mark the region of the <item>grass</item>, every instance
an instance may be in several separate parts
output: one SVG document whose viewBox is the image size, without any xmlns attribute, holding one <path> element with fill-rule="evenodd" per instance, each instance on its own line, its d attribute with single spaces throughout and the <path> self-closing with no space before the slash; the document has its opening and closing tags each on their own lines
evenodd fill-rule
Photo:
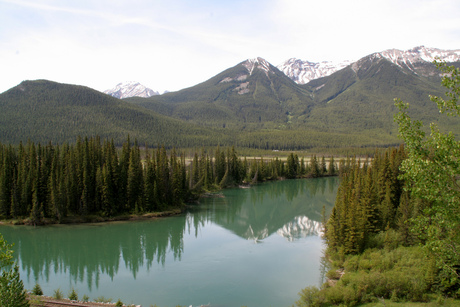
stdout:
<svg viewBox="0 0 460 307">
<path fill-rule="evenodd" d="M 392 302 L 389 300 L 380 300 L 379 302 L 367 303 L 358 306 L 365 307 L 435 307 L 442 306 L 449 307 L 460 306 L 460 300 L 457 300 L 450 298 L 438 300 L 433 298 L 433 301 L 423 303 L 421 302 Z"/>
</svg>

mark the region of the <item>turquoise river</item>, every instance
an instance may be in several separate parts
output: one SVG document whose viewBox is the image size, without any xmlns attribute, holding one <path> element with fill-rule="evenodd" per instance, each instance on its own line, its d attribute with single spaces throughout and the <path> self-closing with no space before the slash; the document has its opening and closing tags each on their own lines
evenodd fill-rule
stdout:
<svg viewBox="0 0 460 307">
<path fill-rule="evenodd" d="M 292 306 L 298 298 L 299 292 L 303 287 L 322 284 L 321 256 L 324 246 L 321 237 L 321 214 L 323 206 L 329 213 L 334 204 L 339 180 L 334 177 L 325 178 L 279 181 L 260 184 L 249 188 L 239 188 L 224 190 L 210 197 L 203 198 L 181 215 L 153 220 L 142 221 L 73 225 L 59 225 L 43 227 L 15 226 L 0 226 L 0 231 L 9 243 L 14 243 L 14 255 L 19 264 L 21 277 L 27 289 L 32 289 L 36 283 L 40 284 L 45 295 L 53 296 L 55 290 L 59 288 L 66 297 L 72 288 L 76 290 L 80 299 L 85 295 L 92 300 L 103 297 L 116 302 L 119 298 L 123 303 L 150 306 L 246 306 L 251 307 L 282 306 Z"/>
</svg>

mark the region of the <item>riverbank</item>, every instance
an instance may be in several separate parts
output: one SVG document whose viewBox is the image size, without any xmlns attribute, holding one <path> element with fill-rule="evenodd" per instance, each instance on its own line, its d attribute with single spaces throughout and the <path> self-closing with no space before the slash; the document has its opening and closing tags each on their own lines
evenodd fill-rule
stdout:
<svg viewBox="0 0 460 307">
<path fill-rule="evenodd" d="M 143 213 L 137 214 L 133 213 L 129 214 L 122 214 L 114 216 L 88 215 L 84 216 L 78 215 L 70 215 L 61 219 L 53 218 L 41 218 L 40 222 L 34 221 L 29 217 L 1 220 L 0 221 L 0 225 L 16 225 L 39 226 L 43 226 L 59 224 L 84 224 L 101 223 L 127 221 L 131 221 L 144 220 L 167 217 L 178 215 L 184 212 L 189 207 L 194 205 L 192 204 L 198 202 L 200 198 L 218 197 L 219 198 L 223 197 L 222 191 L 229 188 L 236 188 L 247 189 L 254 185 L 253 183 L 249 184 L 245 183 L 246 184 L 234 185 L 230 185 L 224 188 L 217 188 L 206 191 L 204 191 L 188 201 L 188 203 L 178 207 L 163 211 Z M 277 179 L 265 180 L 264 182 L 285 180 L 287 179 L 281 177 Z M 305 176 L 297 179 L 312 179 L 312 176 Z M 319 177 L 334 177 L 338 175 L 330 175 L 326 174 Z"/>
<path fill-rule="evenodd" d="M 38 223 L 33 223 L 30 218 L 18 219 L 1 220 L 0 223 L 2 225 L 19 225 L 40 226 L 58 224 L 74 224 L 97 223 L 112 222 L 127 221 L 144 220 L 167 217 L 176 215 L 180 214 L 184 212 L 185 207 L 181 207 L 159 212 L 153 212 L 141 214 L 126 214 L 109 217 L 99 216 L 95 215 L 79 216 L 68 216 L 60 220 L 55 219 L 51 218 L 44 218 Z"/>
<path fill-rule="evenodd" d="M 29 302 L 31 307 L 44 307 L 42 306 L 51 307 L 66 307 L 70 306 L 77 307 L 114 307 L 118 305 L 116 303 L 90 302 L 77 301 L 66 299 L 56 299 L 51 297 L 45 296 L 29 295 Z M 137 306 L 135 305 L 122 305 L 125 306 Z"/>
</svg>

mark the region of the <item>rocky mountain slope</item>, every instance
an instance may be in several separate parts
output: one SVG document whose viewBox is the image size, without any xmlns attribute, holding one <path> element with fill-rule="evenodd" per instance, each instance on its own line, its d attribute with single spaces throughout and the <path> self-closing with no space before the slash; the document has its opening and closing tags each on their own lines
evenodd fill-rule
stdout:
<svg viewBox="0 0 460 307">
<path fill-rule="evenodd" d="M 325 61 L 317 63 L 294 58 L 292 58 L 279 65 L 276 67 L 284 73 L 295 82 L 299 84 L 305 84 L 311 81 L 319 78 L 328 76 L 341 69 L 353 63 L 351 61 L 347 61 L 336 63 L 328 61 Z"/>
</svg>

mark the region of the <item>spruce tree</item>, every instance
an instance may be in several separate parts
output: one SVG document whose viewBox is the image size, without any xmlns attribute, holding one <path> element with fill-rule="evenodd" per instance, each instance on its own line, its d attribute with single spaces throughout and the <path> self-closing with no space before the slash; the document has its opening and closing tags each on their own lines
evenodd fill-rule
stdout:
<svg viewBox="0 0 460 307">
<path fill-rule="evenodd" d="M 329 162 L 328 175 L 332 175 L 331 176 L 336 174 L 336 170 L 334 158 L 335 157 L 331 156 Z"/>
<path fill-rule="evenodd" d="M 320 168 L 315 154 L 311 157 L 310 166 L 310 173 L 313 178 L 319 177 L 320 173 Z"/>
<path fill-rule="evenodd" d="M 128 169 L 127 180 L 127 189 L 126 187 L 127 195 L 127 210 L 134 210 L 138 212 L 143 210 L 143 175 L 142 164 L 140 158 L 140 151 L 136 140 L 134 146 L 131 148 L 130 153 Z"/>
<path fill-rule="evenodd" d="M 11 245 L 7 244 L 0 233 L 0 268 L 1 272 L 0 281 L 0 306 L 5 307 L 25 307 L 29 306 L 26 294 L 22 280 L 20 279 L 19 268 L 17 264 L 13 264 Z"/>
</svg>

